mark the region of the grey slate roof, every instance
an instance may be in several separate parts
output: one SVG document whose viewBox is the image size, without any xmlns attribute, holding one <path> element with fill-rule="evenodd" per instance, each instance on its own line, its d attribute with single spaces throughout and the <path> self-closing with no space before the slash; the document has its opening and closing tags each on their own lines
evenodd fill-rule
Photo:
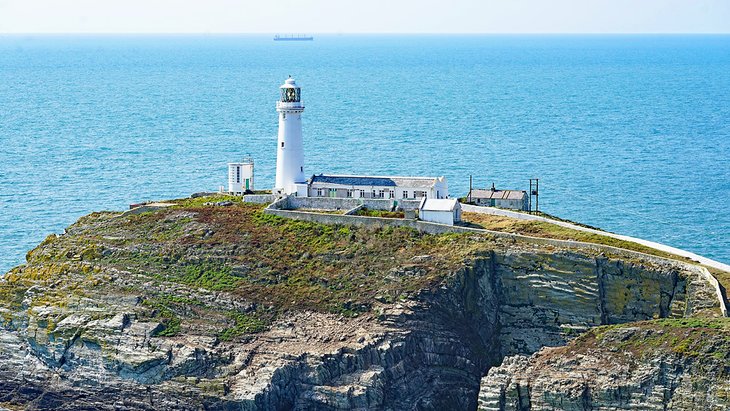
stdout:
<svg viewBox="0 0 730 411">
<path fill-rule="evenodd" d="M 459 207 L 459 202 L 455 199 L 424 199 L 419 208 L 420 210 L 427 211 L 454 211 L 455 208 Z"/>
<path fill-rule="evenodd" d="M 528 194 L 524 191 L 516 190 L 496 190 L 492 191 L 491 189 L 474 189 L 471 194 L 471 198 L 497 199 L 512 200 L 519 200 L 524 198 Z"/>
<path fill-rule="evenodd" d="M 432 177 L 406 177 L 384 176 L 360 176 L 338 175 L 325 175 L 321 174 L 312 176 L 311 183 L 319 183 L 334 184 L 348 186 L 375 186 L 421 188 L 431 188 L 436 182 L 438 178 Z"/>
</svg>

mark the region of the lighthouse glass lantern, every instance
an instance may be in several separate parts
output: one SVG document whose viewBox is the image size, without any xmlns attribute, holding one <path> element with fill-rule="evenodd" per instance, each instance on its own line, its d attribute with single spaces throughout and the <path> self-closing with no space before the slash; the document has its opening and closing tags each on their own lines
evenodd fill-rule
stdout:
<svg viewBox="0 0 730 411">
<path fill-rule="evenodd" d="M 295 103 L 300 102 L 301 89 L 298 87 L 289 84 L 285 84 L 285 86 L 292 86 L 290 87 L 281 87 L 281 102 L 291 103 Z"/>
</svg>

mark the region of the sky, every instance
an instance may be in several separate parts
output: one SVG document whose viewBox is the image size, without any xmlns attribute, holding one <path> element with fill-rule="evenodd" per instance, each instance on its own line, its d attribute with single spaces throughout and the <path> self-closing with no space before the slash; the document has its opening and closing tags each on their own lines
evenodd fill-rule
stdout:
<svg viewBox="0 0 730 411">
<path fill-rule="evenodd" d="M 309 33 L 730 33 L 730 0 L 407 0 L 121 0 L 0 0 L 0 33 Z"/>
</svg>

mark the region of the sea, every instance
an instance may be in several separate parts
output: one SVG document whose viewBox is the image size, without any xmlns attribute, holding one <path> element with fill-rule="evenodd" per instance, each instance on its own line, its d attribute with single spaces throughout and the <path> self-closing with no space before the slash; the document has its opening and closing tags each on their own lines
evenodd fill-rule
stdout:
<svg viewBox="0 0 730 411">
<path fill-rule="evenodd" d="M 99 210 L 125 210 L 130 203 L 185 197 L 195 192 L 216 190 L 227 183 L 227 162 L 254 157 L 256 189 L 269 189 L 274 182 L 277 123 L 275 108 L 279 85 L 290 75 L 302 86 L 306 174 L 333 173 L 447 176 L 451 197 L 467 194 L 471 175 L 475 187 L 528 190 L 529 178 L 539 178 L 539 209 L 556 216 L 689 250 L 730 264 L 730 36 L 716 35 L 333 35 L 316 35 L 312 42 L 274 42 L 272 35 L 10 35 L 0 36 L 0 273 L 24 262 L 26 253 L 51 233 L 60 233 L 82 215 Z"/>
</svg>

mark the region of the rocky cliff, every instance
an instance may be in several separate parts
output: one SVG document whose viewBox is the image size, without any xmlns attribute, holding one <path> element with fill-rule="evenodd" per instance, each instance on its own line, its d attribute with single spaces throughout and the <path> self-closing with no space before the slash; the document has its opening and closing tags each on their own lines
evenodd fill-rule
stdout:
<svg viewBox="0 0 730 411">
<path fill-rule="evenodd" d="M 580 410 L 730 410 L 730 324 L 725 320 L 675 319 L 596 328 L 584 334 L 564 347 L 545 348 L 531 356 L 518 355 L 505 358 L 501 366 L 492 368 L 483 380 L 479 398 L 479 410 L 520 410 L 543 409 Z"/>
<path fill-rule="evenodd" d="M 638 341 L 647 333 L 672 334 L 675 324 L 660 320 L 636 323 L 627 328 L 606 328 L 599 339 L 593 326 L 666 318 L 720 316 L 715 290 L 694 270 L 683 264 L 498 239 L 485 235 L 424 235 L 408 229 L 371 229 L 302 223 L 264 215 L 260 206 L 239 203 L 224 208 L 197 199 L 178 202 L 177 207 L 136 215 L 96 213 L 83 218 L 60 236 L 51 236 L 28 255 L 26 264 L 11 271 L 0 282 L 0 404 L 9 408 L 34 409 L 394 409 L 476 409 L 479 403 L 486 409 L 518 409 L 567 408 L 574 391 L 556 389 L 547 367 L 534 365 L 546 351 L 527 357 L 546 346 L 566 352 L 555 365 L 556 373 L 570 368 L 570 350 L 585 350 L 584 356 L 595 361 L 605 352 L 622 347 L 617 341 Z M 682 406 L 703 395 L 714 405 L 728 390 L 720 386 L 707 395 L 703 386 L 684 384 Z M 573 366 L 598 389 L 609 389 L 588 359 Z M 595 394 L 594 404 L 616 408 L 632 395 Z M 655 353 L 633 357 L 637 364 L 653 364 L 672 347 L 657 343 Z M 728 371 L 682 364 L 711 382 Z M 724 320 L 716 320 L 713 337 L 725 345 Z M 628 364 L 621 377 L 630 383 L 641 376 Z M 668 369 L 658 381 L 679 375 Z M 703 357 L 713 346 L 707 346 L 694 358 Z"/>
</svg>

